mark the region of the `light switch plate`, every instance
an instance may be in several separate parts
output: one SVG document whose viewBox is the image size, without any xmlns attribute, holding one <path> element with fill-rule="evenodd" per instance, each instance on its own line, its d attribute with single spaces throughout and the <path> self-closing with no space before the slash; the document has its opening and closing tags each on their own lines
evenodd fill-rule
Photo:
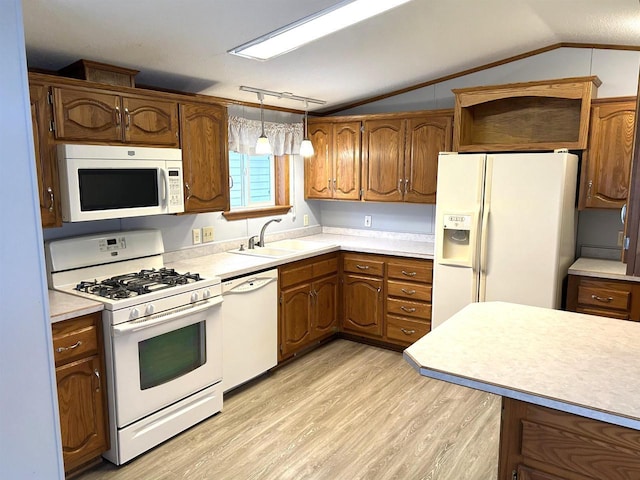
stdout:
<svg viewBox="0 0 640 480">
<path fill-rule="evenodd" d="M 200 244 L 202 241 L 201 233 L 201 229 L 200 228 L 196 228 L 192 230 L 192 243 L 195 244 Z"/>
<path fill-rule="evenodd" d="M 212 242 L 214 239 L 214 230 L 213 226 L 207 226 L 202 228 L 202 240 L 204 243 L 208 242 Z"/>
<path fill-rule="evenodd" d="M 624 232 L 622 231 L 618 231 L 617 244 L 618 247 L 622 247 L 623 246 L 624 236 Z"/>
<path fill-rule="evenodd" d="M 371 227 L 372 222 L 372 218 L 370 215 L 366 215 L 364 221 L 364 226 L 367 227 Z"/>
<path fill-rule="evenodd" d="M 303 226 L 308 226 L 309 224 L 309 218 L 308 214 L 304 214 L 303 217 Z"/>
</svg>

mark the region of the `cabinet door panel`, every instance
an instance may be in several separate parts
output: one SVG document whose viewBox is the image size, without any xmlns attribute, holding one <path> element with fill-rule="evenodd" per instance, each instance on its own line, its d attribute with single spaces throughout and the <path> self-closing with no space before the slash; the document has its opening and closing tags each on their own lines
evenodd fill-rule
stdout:
<svg viewBox="0 0 640 480">
<path fill-rule="evenodd" d="M 174 147 L 178 147 L 178 108 L 175 102 L 147 98 L 123 97 L 125 132 L 125 140 L 131 143 L 157 145 L 164 145 Z"/>
<path fill-rule="evenodd" d="M 311 334 L 311 325 L 310 284 L 302 284 L 304 285 L 281 292 L 281 313 L 280 317 L 281 327 L 281 353 L 283 357 L 288 355 L 303 347 L 310 340 Z"/>
<path fill-rule="evenodd" d="M 390 201 L 401 201 L 403 197 L 404 181 L 403 171 L 404 155 L 404 145 L 405 125 L 404 120 L 370 120 L 364 122 L 364 149 L 362 173 L 362 178 L 365 200 Z"/>
<path fill-rule="evenodd" d="M 334 125 L 334 151 L 333 197 L 337 199 L 358 200 L 360 195 L 360 166 L 361 122 L 345 122 Z"/>
<path fill-rule="evenodd" d="M 348 331 L 378 337 L 382 336 L 383 311 L 382 280 L 355 275 L 344 275 L 343 292 L 344 311 L 343 320 L 343 328 Z"/>
<path fill-rule="evenodd" d="M 313 337 L 317 338 L 327 334 L 333 333 L 337 322 L 337 296 L 338 286 L 337 277 L 336 275 L 314 282 L 312 286 L 313 298 L 313 318 L 312 322 L 313 330 Z"/>
<path fill-rule="evenodd" d="M 223 211 L 229 209 L 229 185 L 226 114 L 224 108 L 216 105 L 184 104 L 181 108 L 181 121 L 184 189 L 185 199 L 185 212 L 195 213 L 200 212 Z"/>
<path fill-rule="evenodd" d="M 108 444 L 106 431 L 106 413 L 104 409 L 100 363 L 98 356 L 93 356 L 56 368 L 61 433 L 65 468 L 66 472 L 97 456 L 108 449 Z"/>
<path fill-rule="evenodd" d="M 619 208 L 627 201 L 633 145 L 633 140 L 635 120 L 635 102 L 613 102 L 609 104 L 600 104 L 592 108 L 589 142 L 589 149 L 584 153 L 583 160 L 585 167 L 585 173 L 581 187 L 582 191 L 580 206 L 588 208 Z"/>
<path fill-rule="evenodd" d="M 435 203 L 436 193 L 437 169 L 438 154 L 442 151 L 447 151 L 451 150 L 452 128 L 453 118 L 448 116 L 432 116 L 434 117 L 414 118 L 407 120 L 407 137 L 405 157 L 404 174 L 407 185 L 404 200 L 413 203 Z"/>
<path fill-rule="evenodd" d="M 330 123 L 312 123 L 308 125 L 309 138 L 314 146 L 314 155 L 305 159 L 305 198 L 316 199 L 321 199 L 332 198 L 332 183 L 333 173 L 332 169 L 333 147 L 333 125 Z"/>
<path fill-rule="evenodd" d="M 54 106 L 54 114 L 56 129 L 56 138 L 67 140 L 78 140 L 101 141 L 122 142 L 122 120 L 120 108 L 120 99 L 119 95 L 86 90 L 75 89 L 74 88 L 53 88 Z"/>
<path fill-rule="evenodd" d="M 60 211 L 59 181 L 58 177 L 55 146 L 52 142 L 52 133 L 49 128 L 50 115 L 47 98 L 48 90 L 44 85 L 30 85 L 30 92 L 31 112 L 33 125 L 34 145 L 40 208 L 42 227 L 55 227 L 63 225 Z"/>
</svg>

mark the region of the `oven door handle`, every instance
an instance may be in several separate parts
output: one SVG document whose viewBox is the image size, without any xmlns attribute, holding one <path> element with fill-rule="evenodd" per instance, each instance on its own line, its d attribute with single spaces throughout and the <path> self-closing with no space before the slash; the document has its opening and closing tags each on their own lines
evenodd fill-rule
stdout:
<svg viewBox="0 0 640 480">
<path fill-rule="evenodd" d="M 171 310 L 167 312 L 163 312 L 135 321 L 131 321 L 114 326 L 113 331 L 113 336 L 119 336 L 139 331 L 150 328 L 173 321 L 182 317 L 195 314 L 221 304 L 224 300 L 220 295 L 212 299 Z"/>
</svg>

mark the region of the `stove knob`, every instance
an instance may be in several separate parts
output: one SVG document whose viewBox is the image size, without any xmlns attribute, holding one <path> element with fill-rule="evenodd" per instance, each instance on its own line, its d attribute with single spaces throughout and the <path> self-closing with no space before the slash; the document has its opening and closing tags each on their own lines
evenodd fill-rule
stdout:
<svg viewBox="0 0 640 480">
<path fill-rule="evenodd" d="M 130 312 L 130 318 L 137 318 L 139 315 L 139 310 L 136 308 L 132 308 Z"/>
<path fill-rule="evenodd" d="M 209 289 L 205 289 L 203 293 L 203 298 L 206 299 L 211 297 L 211 291 Z"/>
<path fill-rule="evenodd" d="M 154 313 L 155 309 L 154 305 L 152 304 L 148 304 L 145 311 L 146 313 L 146 315 L 150 315 Z"/>
<path fill-rule="evenodd" d="M 193 292 L 191 296 L 191 302 L 194 303 L 198 301 L 199 299 L 199 297 L 198 292 Z"/>
</svg>

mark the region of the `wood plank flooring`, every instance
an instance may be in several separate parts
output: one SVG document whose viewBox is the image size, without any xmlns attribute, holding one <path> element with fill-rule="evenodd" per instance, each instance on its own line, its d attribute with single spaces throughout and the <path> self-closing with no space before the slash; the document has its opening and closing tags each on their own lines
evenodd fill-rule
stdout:
<svg viewBox="0 0 640 480">
<path fill-rule="evenodd" d="M 358 479 L 493 480 L 497 478 L 500 397 L 422 377 L 398 353 L 344 340 L 336 340 L 287 365 L 247 387 L 225 396 L 223 412 L 197 425 L 119 468 L 106 462 L 78 477 L 82 480 L 197 480 L 258 479 L 262 480 L 307 479 L 319 480 Z"/>
</svg>

